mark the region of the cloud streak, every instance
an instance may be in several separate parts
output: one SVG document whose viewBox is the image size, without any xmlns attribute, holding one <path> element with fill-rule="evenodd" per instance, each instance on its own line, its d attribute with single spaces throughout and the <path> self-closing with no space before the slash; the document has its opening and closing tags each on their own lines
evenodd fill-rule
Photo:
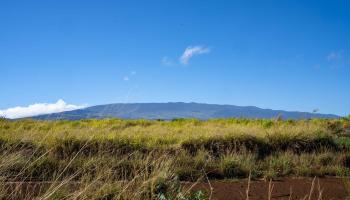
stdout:
<svg viewBox="0 0 350 200">
<path fill-rule="evenodd" d="M 186 65 L 190 62 L 189 61 L 193 56 L 198 55 L 205 54 L 210 52 L 210 49 L 206 47 L 200 46 L 188 46 L 183 53 L 179 60 L 181 64 Z"/>
<path fill-rule="evenodd" d="M 123 77 L 123 81 L 129 81 L 130 80 L 132 76 L 136 75 L 136 71 L 131 71 L 129 74 L 131 75 L 127 75 Z"/>
<path fill-rule="evenodd" d="M 0 110 L 0 116 L 3 117 L 13 119 L 26 117 L 30 117 L 44 114 L 48 114 L 61 112 L 74 110 L 79 109 L 86 107 L 86 105 L 79 105 L 67 104 L 64 100 L 60 99 L 55 103 L 38 103 L 30 105 L 26 107 L 16 106 L 18 107 L 9 108 L 4 110 Z"/>
<path fill-rule="evenodd" d="M 173 63 L 171 60 L 172 59 L 170 59 L 166 56 L 165 56 L 161 59 L 161 63 L 166 66 L 170 66 L 174 64 Z"/>
<path fill-rule="evenodd" d="M 342 51 L 337 51 L 339 52 L 332 52 L 328 54 L 326 58 L 327 60 L 327 61 L 331 62 L 332 61 L 336 61 L 341 60 L 343 56 L 342 55 Z"/>
</svg>

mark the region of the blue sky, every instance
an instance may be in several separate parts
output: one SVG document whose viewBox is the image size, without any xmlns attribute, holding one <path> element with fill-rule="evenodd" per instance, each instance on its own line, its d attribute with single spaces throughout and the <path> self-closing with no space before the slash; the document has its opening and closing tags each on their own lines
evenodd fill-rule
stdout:
<svg viewBox="0 0 350 200">
<path fill-rule="evenodd" d="M 252 105 L 264 108 L 305 111 L 311 111 L 317 108 L 322 113 L 332 113 L 342 115 L 350 115 L 350 11 L 350 1 L 331 1 L 295 1 L 211 1 L 207 0 L 141 1 L 122 1 L 56 0 L 31 1 L 1 0 L 0 8 L 0 110 L 37 103 L 53 103 L 60 99 L 71 105 L 91 105 L 122 102 L 196 102 L 241 105 Z"/>
</svg>

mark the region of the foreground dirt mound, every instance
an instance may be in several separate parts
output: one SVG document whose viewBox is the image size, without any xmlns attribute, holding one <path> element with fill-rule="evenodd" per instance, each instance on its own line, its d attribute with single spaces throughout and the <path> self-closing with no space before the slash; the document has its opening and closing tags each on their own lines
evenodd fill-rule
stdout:
<svg viewBox="0 0 350 200">
<path fill-rule="evenodd" d="M 249 192 L 249 200 L 259 200 L 268 199 L 269 188 L 272 189 L 271 199 L 285 200 L 292 199 L 309 199 L 316 200 L 320 199 L 329 200 L 342 200 L 347 199 L 348 194 L 344 183 L 344 179 L 330 178 L 321 178 L 313 180 L 314 179 L 304 179 L 306 178 L 298 179 L 286 178 L 278 181 L 274 181 L 270 184 L 268 181 L 251 181 Z M 209 183 L 199 183 L 192 188 L 196 190 L 198 189 L 205 190 L 210 196 L 210 184 L 212 188 L 212 200 L 243 200 L 247 199 L 246 196 L 248 181 L 240 181 L 234 182 L 230 181 L 224 182 L 214 181 Z M 186 183 L 186 188 L 194 184 L 192 183 Z"/>
</svg>

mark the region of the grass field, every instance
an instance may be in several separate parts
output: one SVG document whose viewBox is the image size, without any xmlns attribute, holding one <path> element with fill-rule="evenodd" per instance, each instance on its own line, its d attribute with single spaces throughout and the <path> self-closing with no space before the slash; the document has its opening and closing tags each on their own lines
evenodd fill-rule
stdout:
<svg viewBox="0 0 350 200">
<path fill-rule="evenodd" d="M 179 119 L 171 121 L 127 120 L 114 119 L 69 121 L 39 121 L 29 120 L 11 121 L 0 118 L 0 179 L 1 183 L 0 196 L 4 198 L 13 198 L 70 199 L 206 199 L 208 194 L 182 187 L 182 182 L 188 181 L 193 183 L 212 180 L 242 179 L 247 178 L 268 180 L 283 177 L 300 177 L 329 176 L 346 177 L 350 176 L 350 118 L 343 119 L 283 120 L 215 119 L 205 121 L 190 119 Z"/>
</svg>

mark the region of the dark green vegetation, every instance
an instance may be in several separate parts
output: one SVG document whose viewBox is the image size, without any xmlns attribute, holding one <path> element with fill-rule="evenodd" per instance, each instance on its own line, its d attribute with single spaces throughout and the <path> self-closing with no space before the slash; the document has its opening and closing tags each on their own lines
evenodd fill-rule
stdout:
<svg viewBox="0 0 350 200">
<path fill-rule="evenodd" d="M 139 103 L 113 104 L 94 106 L 83 109 L 51 114 L 34 117 L 35 119 L 48 120 L 55 120 L 59 119 L 64 120 L 76 120 L 94 118 L 101 119 L 110 117 L 128 119 L 162 119 L 169 120 L 177 118 L 192 118 L 201 119 L 224 118 L 262 118 L 271 119 L 279 116 L 285 119 L 297 119 L 320 118 L 340 118 L 339 116 L 328 114 L 324 114 L 301 112 L 293 112 L 280 110 L 262 109 L 257 107 L 251 106 L 218 105 L 217 104 L 187 103 L 178 102 L 176 103 Z"/>
<path fill-rule="evenodd" d="M 181 181 L 204 181 L 216 179 L 238 179 L 250 177 L 254 179 L 266 179 L 290 176 L 339 176 L 344 177 L 350 175 L 350 118 L 342 119 L 280 120 L 216 119 L 201 121 L 194 119 L 181 119 L 170 121 L 124 120 L 115 119 L 68 121 L 35 121 L 31 120 L 13 121 L 0 119 L 0 179 L 1 183 L 0 194 L 4 197 L 18 197 L 15 191 L 22 187 L 29 187 L 29 182 L 44 183 L 35 192 L 25 193 L 26 199 L 37 195 L 44 199 L 85 199 L 198 199 L 203 199 L 207 195 L 199 191 L 194 192 L 180 186 Z M 20 185 L 15 188 L 7 183 L 15 182 Z"/>
</svg>

